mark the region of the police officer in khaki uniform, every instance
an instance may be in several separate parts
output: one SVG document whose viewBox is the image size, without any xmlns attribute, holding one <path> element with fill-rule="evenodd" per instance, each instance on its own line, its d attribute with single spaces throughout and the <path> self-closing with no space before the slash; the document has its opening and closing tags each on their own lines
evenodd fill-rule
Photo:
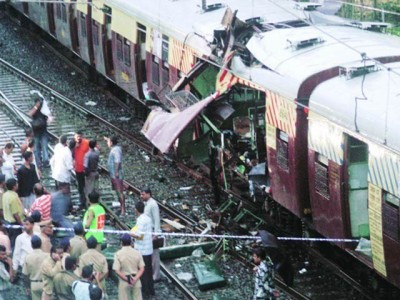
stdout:
<svg viewBox="0 0 400 300">
<path fill-rule="evenodd" d="M 125 234 L 121 237 L 122 249 L 117 252 L 114 257 L 113 269 L 119 277 L 119 291 L 118 295 L 119 300 L 142 300 L 141 287 L 141 283 L 140 279 L 144 272 L 144 268 L 145 266 L 143 258 L 139 251 L 131 247 L 131 238 L 129 234 Z"/>
<path fill-rule="evenodd" d="M 98 283 L 100 287 L 103 291 L 105 295 L 106 293 L 105 287 L 106 289 L 105 279 L 108 273 L 108 265 L 106 257 L 100 252 L 96 249 L 97 245 L 97 241 L 95 237 L 92 236 L 88 238 L 87 243 L 88 250 L 83 254 L 79 258 L 79 266 L 80 264 L 79 274 L 83 273 L 82 272 L 82 268 L 87 265 L 93 264 L 94 271 L 97 273 L 97 277 L 99 281 Z"/>
<path fill-rule="evenodd" d="M 42 300 L 53 300 L 53 280 L 56 275 L 61 272 L 62 268 L 61 262 L 63 254 L 63 249 L 59 246 L 57 247 L 53 246 L 50 251 L 50 256 L 42 263 L 41 268 L 43 279 L 43 287 Z"/>
<path fill-rule="evenodd" d="M 75 235 L 70 241 L 71 248 L 70 255 L 72 256 L 79 257 L 88 250 L 85 238 L 83 237 L 84 233 L 84 230 L 82 222 L 78 222 L 78 223 L 74 225 L 74 229 Z"/>
<path fill-rule="evenodd" d="M 41 240 L 38 236 L 34 235 L 31 240 L 33 252 L 27 255 L 25 261 L 23 268 L 24 279 L 26 291 L 31 294 L 32 300 L 41 300 L 43 287 L 42 278 L 41 268 L 40 267 L 44 260 L 46 260 L 49 256 L 49 254 L 42 251 L 41 248 Z"/>
<path fill-rule="evenodd" d="M 59 300 L 74 300 L 75 298 L 72 292 L 72 285 L 75 281 L 79 279 L 79 278 L 74 272 L 77 266 L 77 259 L 69 255 L 65 260 L 65 269 L 56 275 L 53 282 L 54 286 L 54 291 L 57 296 Z"/>
</svg>

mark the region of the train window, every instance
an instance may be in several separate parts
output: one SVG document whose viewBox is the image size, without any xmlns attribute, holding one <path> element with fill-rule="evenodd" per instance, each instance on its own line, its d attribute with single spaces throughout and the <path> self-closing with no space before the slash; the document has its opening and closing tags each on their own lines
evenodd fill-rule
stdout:
<svg viewBox="0 0 400 300">
<path fill-rule="evenodd" d="M 153 55 L 152 64 L 152 80 L 153 84 L 157 85 L 158 87 L 160 84 L 159 67 L 159 58 Z"/>
<path fill-rule="evenodd" d="M 317 154 L 317 159 L 315 163 L 315 189 L 317 193 L 318 193 L 327 199 L 331 198 L 330 197 L 329 188 L 329 178 L 328 165 L 329 161 L 328 158 L 320 154 Z"/>
<path fill-rule="evenodd" d="M 131 66 L 131 62 L 130 47 L 130 42 L 126 39 L 124 39 L 123 54 L 124 61 L 125 65 L 130 66 Z"/>
<path fill-rule="evenodd" d="M 94 22 L 96 21 L 93 21 L 92 30 L 93 40 L 93 44 L 95 45 L 99 45 L 99 40 L 98 25 Z"/>
<path fill-rule="evenodd" d="M 169 44 L 169 40 L 168 36 L 164 35 L 162 35 L 162 57 L 161 57 L 163 62 L 163 66 L 167 68 L 168 68 L 168 60 Z"/>
<path fill-rule="evenodd" d="M 288 171 L 289 169 L 289 162 L 288 155 L 289 157 L 288 144 L 288 134 L 282 131 L 279 131 L 279 136 L 277 140 L 277 165 L 283 170 Z"/>
<path fill-rule="evenodd" d="M 123 52 L 122 48 L 123 48 L 122 44 L 122 40 L 121 36 L 117 34 L 116 49 L 117 59 L 120 61 L 124 60 L 123 59 Z"/>
<path fill-rule="evenodd" d="M 80 16 L 80 20 L 81 34 L 84 37 L 88 36 L 87 35 L 86 20 L 86 16 L 85 14 L 81 12 Z"/>
<path fill-rule="evenodd" d="M 65 4 L 62 4 L 61 8 L 62 12 L 62 19 L 66 24 L 67 20 L 67 9 Z"/>
<path fill-rule="evenodd" d="M 62 15 L 61 8 L 61 4 L 56 4 L 56 15 L 57 19 L 61 19 L 62 18 L 61 15 Z"/>
<path fill-rule="evenodd" d="M 367 162 L 368 160 L 368 145 L 350 136 L 348 141 L 349 145 L 349 161 L 352 163 Z"/>
<path fill-rule="evenodd" d="M 388 203 L 393 206 L 398 207 L 399 207 L 399 205 L 400 199 L 392 194 L 388 193 L 389 192 L 384 192 L 384 200 L 387 204 Z"/>
</svg>

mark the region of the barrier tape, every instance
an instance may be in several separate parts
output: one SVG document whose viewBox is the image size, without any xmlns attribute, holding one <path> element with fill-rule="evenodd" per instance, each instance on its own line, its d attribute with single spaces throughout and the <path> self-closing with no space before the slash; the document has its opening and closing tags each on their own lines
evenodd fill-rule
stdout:
<svg viewBox="0 0 400 300">
<path fill-rule="evenodd" d="M 179 237 L 202 238 L 229 239 L 244 240 L 259 240 L 262 238 L 259 236 L 233 235 L 204 234 L 186 233 L 177 233 L 155 232 L 139 232 L 139 231 L 135 233 L 142 234 L 147 234 L 160 236 L 171 237 Z M 349 239 L 327 238 L 317 238 L 295 237 L 275 237 L 279 240 L 286 241 L 300 241 L 323 242 L 341 242 L 348 243 L 359 242 L 359 239 Z M 85 229 L 86 232 L 102 232 L 106 234 L 118 234 L 120 235 L 128 233 L 128 234 L 132 231 L 120 230 L 106 229 L 102 230 L 92 229 Z M 54 227 L 53 230 L 58 231 L 65 231 L 74 232 L 73 228 L 58 227 Z M 21 225 L 5 225 L 4 227 L 8 228 L 19 229 L 24 227 Z"/>
</svg>

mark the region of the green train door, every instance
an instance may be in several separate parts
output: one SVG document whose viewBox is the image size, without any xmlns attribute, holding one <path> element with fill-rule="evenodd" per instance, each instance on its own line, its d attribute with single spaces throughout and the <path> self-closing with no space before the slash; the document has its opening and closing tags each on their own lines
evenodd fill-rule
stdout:
<svg viewBox="0 0 400 300">
<path fill-rule="evenodd" d="M 348 135 L 347 142 L 347 159 L 348 187 L 348 196 L 350 217 L 351 233 L 352 237 L 369 237 L 368 197 L 368 145 L 363 142 Z"/>
</svg>

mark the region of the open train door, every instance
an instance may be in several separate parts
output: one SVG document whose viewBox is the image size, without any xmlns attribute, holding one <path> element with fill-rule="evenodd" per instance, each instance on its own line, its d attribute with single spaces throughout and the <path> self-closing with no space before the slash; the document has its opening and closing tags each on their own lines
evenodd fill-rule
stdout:
<svg viewBox="0 0 400 300">
<path fill-rule="evenodd" d="M 368 205 L 368 145 L 365 143 L 352 137 L 347 135 L 346 138 L 346 164 L 347 188 L 348 186 L 347 194 L 349 213 L 350 230 L 351 236 L 355 238 L 364 237 L 369 237 L 370 233 L 369 228 Z"/>
</svg>

